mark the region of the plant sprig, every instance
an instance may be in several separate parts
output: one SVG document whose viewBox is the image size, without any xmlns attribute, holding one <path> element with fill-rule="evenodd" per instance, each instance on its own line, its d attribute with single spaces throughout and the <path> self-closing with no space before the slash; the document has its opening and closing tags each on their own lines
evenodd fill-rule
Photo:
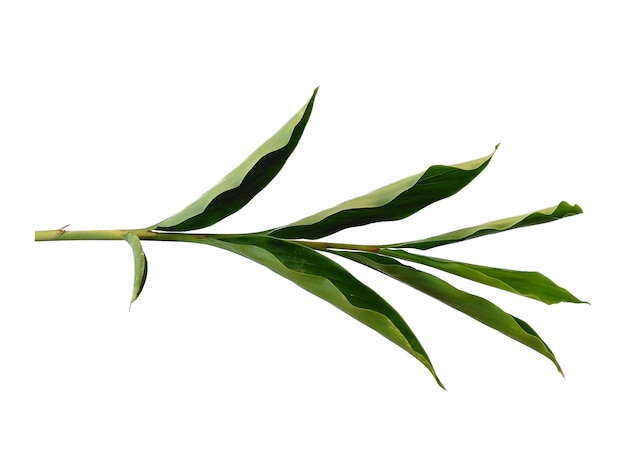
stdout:
<svg viewBox="0 0 626 470">
<path fill-rule="evenodd" d="M 549 358 L 562 374 L 561 368 L 549 347 L 526 322 L 509 314 L 488 300 L 461 290 L 435 276 L 406 263 L 423 265 L 548 304 L 563 302 L 582 303 L 579 299 L 540 273 L 489 267 L 432 257 L 406 250 L 425 250 L 482 236 L 549 222 L 582 213 L 579 206 L 562 202 L 555 206 L 518 216 L 493 221 L 420 240 L 382 245 L 367 245 L 327 242 L 318 239 L 345 229 L 377 222 L 403 219 L 438 201 L 454 195 L 466 186 L 486 168 L 498 147 L 485 157 L 453 165 L 434 165 L 424 171 L 284 226 L 246 234 L 208 234 L 187 232 L 208 227 L 238 211 L 271 182 L 281 169 L 298 144 L 310 117 L 317 92 L 316 88 L 310 99 L 287 123 L 217 184 L 179 212 L 147 228 L 126 230 L 70 231 L 65 228 L 35 232 L 35 241 L 70 240 L 124 240 L 131 246 L 134 262 L 134 277 L 131 304 L 138 298 L 147 280 L 148 264 L 141 242 L 146 240 L 200 243 L 224 249 L 255 261 L 326 301 L 368 326 L 412 355 L 429 370 L 439 385 L 443 387 L 425 350 L 402 316 L 384 299 L 329 256 L 338 256 L 369 267 L 408 285 L 454 308 Z"/>
</svg>

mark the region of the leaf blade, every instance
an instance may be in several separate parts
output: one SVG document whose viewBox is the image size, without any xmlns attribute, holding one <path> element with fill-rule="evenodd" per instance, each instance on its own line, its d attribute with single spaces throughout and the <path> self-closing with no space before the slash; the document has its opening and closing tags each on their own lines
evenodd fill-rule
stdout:
<svg viewBox="0 0 626 470">
<path fill-rule="evenodd" d="M 129 309 L 136 300 L 142 291 L 147 278 L 148 268 L 147 259 L 143 250 L 141 242 L 138 236 L 134 233 L 128 232 L 124 237 L 130 246 L 132 250 L 134 262 L 134 274 L 133 289 Z"/>
<path fill-rule="evenodd" d="M 258 148 L 245 160 L 213 187 L 207 191 L 195 201 L 176 214 L 160 222 L 151 228 L 164 231 L 188 231 L 208 227 L 236 212 L 243 207 L 257 194 L 269 184 L 282 168 L 297 145 L 302 135 L 310 117 L 318 88 L 316 88 L 308 102 L 284 125 L 271 137 Z"/>
<path fill-rule="evenodd" d="M 415 335 L 398 312 L 373 290 L 358 280 L 343 267 L 327 257 L 307 247 L 288 241 L 262 235 L 243 235 L 223 237 L 216 236 L 208 237 L 200 242 L 222 248 L 245 257 L 264 266 L 331 304 L 377 332 L 403 349 L 421 362 L 431 373 L 439 385 L 444 388 L 436 373 L 428 356 Z"/>
<path fill-rule="evenodd" d="M 433 275 L 403 264 L 393 258 L 373 253 L 350 252 L 344 251 L 332 251 L 336 254 L 368 266 L 408 285 L 440 301 L 482 323 L 538 352 L 551 360 L 559 372 L 563 375 L 562 370 L 550 348 L 526 322 L 507 313 L 491 302 L 483 298 L 458 289 Z"/>
<path fill-rule="evenodd" d="M 317 239 L 348 228 L 384 221 L 400 220 L 414 214 L 425 207 L 439 200 L 449 197 L 462 189 L 481 173 L 497 150 L 497 145 L 493 152 L 485 157 L 454 165 L 436 165 L 429 167 L 426 171 L 392 183 L 362 196 L 354 198 L 288 225 L 270 230 L 266 233 L 276 237 L 290 239 Z"/>
<path fill-rule="evenodd" d="M 390 244 L 385 246 L 385 248 L 414 248 L 424 250 L 439 246 L 441 246 L 504 231 L 550 222 L 574 215 L 582 214 L 582 209 L 577 205 L 571 205 L 563 200 L 558 205 L 544 209 L 525 214 L 488 222 L 475 226 L 465 228 L 420 240 Z"/>
<path fill-rule="evenodd" d="M 560 302 L 585 303 L 577 298 L 567 290 L 561 287 L 539 272 L 520 271 L 472 264 L 439 258 L 425 256 L 398 249 L 382 249 L 380 253 L 387 256 L 414 262 L 428 266 L 477 282 L 530 298 L 548 304 L 555 304 Z"/>
</svg>

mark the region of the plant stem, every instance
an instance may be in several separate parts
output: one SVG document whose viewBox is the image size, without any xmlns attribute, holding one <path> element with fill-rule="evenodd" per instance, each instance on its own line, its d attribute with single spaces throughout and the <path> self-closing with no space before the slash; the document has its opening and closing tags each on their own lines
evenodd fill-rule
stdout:
<svg viewBox="0 0 626 470">
<path fill-rule="evenodd" d="M 65 227 L 55 230 L 35 231 L 35 241 L 77 240 L 124 240 L 124 236 L 130 232 L 134 232 L 141 238 L 148 239 L 150 232 L 145 230 L 87 230 L 67 231 Z"/>
<path fill-rule="evenodd" d="M 376 252 L 380 251 L 381 247 L 373 245 L 360 245 L 339 243 L 327 242 L 317 242 L 305 240 L 290 240 L 304 246 L 318 250 L 337 249 L 359 251 Z"/>
<path fill-rule="evenodd" d="M 202 239 L 213 236 L 208 234 L 171 233 L 155 232 L 149 229 L 104 230 L 81 230 L 71 231 L 63 228 L 53 230 L 35 231 L 35 241 L 80 240 L 125 240 L 125 236 L 129 233 L 134 233 L 142 240 L 178 241 L 187 242 L 198 242 Z"/>
<path fill-rule="evenodd" d="M 113 230 L 79 230 L 73 231 L 67 230 L 63 227 L 55 230 L 35 231 L 35 241 L 80 240 L 124 240 L 127 233 L 134 233 L 142 240 L 174 241 L 187 242 L 200 242 L 205 239 L 217 236 L 221 238 L 227 237 L 230 235 L 219 235 L 192 233 L 175 233 L 155 232 L 149 229 Z M 373 252 L 377 252 L 381 250 L 381 246 L 348 244 L 328 242 L 320 242 L 305 240 L 288 240 L 316 250 L 323 251 L 334 249 Z"/>
</svg>

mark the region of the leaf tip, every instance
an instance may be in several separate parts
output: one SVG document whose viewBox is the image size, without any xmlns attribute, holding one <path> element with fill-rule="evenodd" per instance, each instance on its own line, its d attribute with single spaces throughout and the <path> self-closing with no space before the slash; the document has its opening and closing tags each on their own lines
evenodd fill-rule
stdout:
<svg viewBox="0 0 626 470">
<path fill-rule="evenodd" d="M 313 91 L 312 95 L 307 104 L 307 108 L 308 106 L 310 108 L 315 101 L 316 97 L 317 94 L 319 90 L 319 86 L 317 86 Z"/>
<path fill-rule="evenodd" d="M 434 378 L 441 389 L 447 391 L 447 389 L 439 378 L 434 368 L 430 362 L 429 360 L 427 365 L 425 362 L 424 364 L 431 373 Z"/>
<path fill-rule="evenodd" d="M 133 304 L 137 299 L 139 297 L 140 291 L 138 292 L 133 292 L 129 305 L 128 310 L 130 313 Z"/>
<path fill-rule="evenodd" d="M 562 377 L 565 378 L 564 372 L 561 367 L 560 365 L 554 356 L 553 354 L 551 358 L 550 358 L 556 367 L 558 372 L 559 372 Z"/>
<path fill-rule="evenodd" d="M 443 384 L 435 374 L 435 378 L 437 382 L 437 383 L 440 387 L 442 389 L 445 391 L 447 391 L 446 387 Z"/>
<path fill-rule="evenodd" d="M 582 208 L 577 204 L 571 204 L 566 201 L 561 201 L 558 205 L 554 207 L 554 213 L 560 213 L 562 217 L 569 217 L 567 216 L 582 214 L 583 212 Z"/>
</svg>

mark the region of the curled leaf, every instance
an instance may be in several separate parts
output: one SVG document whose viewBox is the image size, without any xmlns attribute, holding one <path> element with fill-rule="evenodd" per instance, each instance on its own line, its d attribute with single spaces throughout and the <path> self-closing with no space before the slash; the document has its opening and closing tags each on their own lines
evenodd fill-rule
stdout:
<svg viewBox="0 0 626 470">
<path fill-rule="evenodd" d="M 567 290 L 559 286 L 542 274 L 537 272 L 520 271 L 484 266 L 415 254 L 397 249 L 381 249 L 380 254 L 418 263 L 428 266 L 474 281 L 520 295 L 549 304 L 562 302 L 583 303 Z"/>
<path fill-rule="evenodd" d="M 197 241 L 225 249 L 243 256 L 264 266 L 333 305 L 374 330 L 406 351 L 421 362 L 431 373 L 439 385 L 443 387 L 436 374 L 426 352 L 408 325 L 396 310 L 374 291 L 357 279 L 339 264 L 314 250 L 289 241 L 261 235 L 243 235 L 222 237 L 216 236 L 208 237 Z"/>
<path fill-rule="evenodd" d="M 578 205 L 571 205 L 564 201 L 555 206 L 526 214 L 497 220 L 458 230 L 416 241 L 397 243 L 384 246 L 387 248 L 414 248 L 424 250 L 439 246 L 458 242 L 491 234 L 510 230 L 518 228 L 551 222 L 566 217 L 583 213 L 582 210 Z"/>
<path fill-rule="evenodd" d="M 527 323 L 507 313 L 491 302 L 483 298 L 458 289 L 433 275 L 403 264 L 392 258 L 378 254 L 342 251 L 333 251 L 333 253 L 358 262 L 388 275 L 464 313 L 478 321 L 504 334 L 538 352 L 552 361 L 559 372 L 563 373 L 553 353 L 547 345 Z"/>
<path fill-rule="evenodd" d="M 378 189 L 365 195 L 352 199 L 283 227 L 270 230 L 269 234 L 276 237 L 292 239 L 317 239 L 350 227 L 360 226 L 376 222 L 399 220 L 407 217 L 435 202 L 453 195 L 462 189 L 481 173 L 495 153 L 495 148 L 492 153 L 483 158 L 450 166 L 438 165 L 431 166 L 426 171 L 398 181 Z"/>
<path fill-rule="evenodd" d="M 132 304 L 139 296 L 143 288 L 147 278 L 148 268 L 147 259 L 143 250 L 141 242 L 138 236 L 135 233 L 129 232 L 123 236 L 128 243 L 132 250 L 134 261 L 134 275 L 133 290 L 130 304 Z"/>
<path fill-rule="evenodd" d="M 289 121 L 236 168 L 222 179 L 219 183 L 205 193 L 198 199 L 176 214 L 157 224 L 151 228 L 165 231 L 186 231 L 198 229 L 210 226 L 243 208 L 257 194 L 271 182 L 281 169 L 299 142 L 311 114 L 317 90 L 315 89 L 310 99 Z"/>
</svg>

